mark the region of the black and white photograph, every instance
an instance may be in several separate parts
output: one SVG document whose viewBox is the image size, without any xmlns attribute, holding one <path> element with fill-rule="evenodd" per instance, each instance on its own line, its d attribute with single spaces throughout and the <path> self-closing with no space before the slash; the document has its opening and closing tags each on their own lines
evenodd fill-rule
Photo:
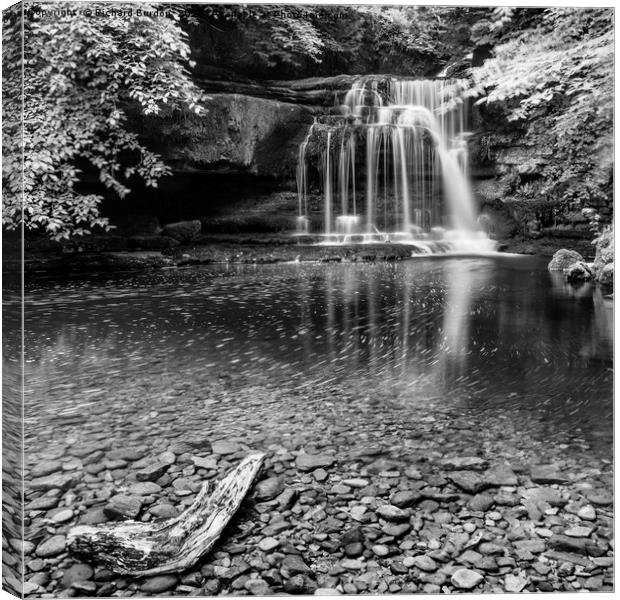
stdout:
<svg viewBox="0 0 620 600">
<path fill-rule="evenodd" d="M 278 3 L 21 0 L 2 6 L 2 448 L 2 587 L 6 598 L 402 595 L 541 593 L 614 593 L 614 2 L 550 4 Z"/>
</svg>

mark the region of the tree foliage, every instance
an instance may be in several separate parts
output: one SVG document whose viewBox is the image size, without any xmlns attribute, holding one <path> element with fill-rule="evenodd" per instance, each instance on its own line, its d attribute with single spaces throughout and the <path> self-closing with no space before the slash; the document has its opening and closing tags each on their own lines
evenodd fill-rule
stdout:
<svg viewBox="0 0 620 600">
<path fill-rule="evenodd" d="M 337 6 L 303 5 L 214 5 L 194 7 L 193 13 L 199 22 L 205 25 L 203 38 L 197 42 L 210 46 L 205 60 L 256 76 L 277 78 L 327 74 L 383 72 L 423 74 L 430 64 L 432 70 L 448 62 L 454 54 L 460 52 L 459 44 L 470 45 L 468 22 L 486 13 L 488 9 L 359 5 Z"/>
<path fill-rule="evenodd" d="M 479 103 L 506 107 L 507 118 L 522 128 L 523 144 L 548 149 L 550 157 L 541 173 L 540 182 L 523 186 L 518 191 L 530 197 L 562 198 L 574 208 L 600 203 L 609 189 L 613 158 L 612 143 L 613 115 L 613 11 L 609 9 L 555 9 L 547 9 L 520 29 L 509 29 L 507 33 L 499 36 L 493 57 L 472 71 L 473 84 L 470 94 L 480 97 Z"/>
<path fill-rule="evenodd" d="M 141 2 L 142 15 L 137 15 L 135 3 L 94 4 L 92 10 L 84 10 L 85 4 L 76 1 L 50 5 L 28 4 L 23 16 L 23 57 L 21 51 L 22 16 L 18 10 L 5 13 L 3 23 L 3 69 L 5 101 L 3 105 L 3 177 L 4 197 L 3 224 L 14 229 L 23 221 L 27 228 L 43 230 L 56 239 L 87 233 L 93 226 L 107 227 L 107 220 L 99 215 L 98 206 L 102 198 L 95 194 L 80 194 L 75 190 L 80 174 L 79 161 L 85 162 L 98 171 L 101 182 L 122 197 L 128 193 L 131 181 L 138 178 L 154 188 L 158 179 L 169 172 L 160 158 L 142 145 L 136 134 L 128 131 L 125 109 L 128 103 L 135 103 L 146 114 L 157 114 L 164 105 L 174 108 L 185 106 L 196 112 L 203 110 L 201 94 L 189 77 L 190 53 L 186 35 L 180 26 L 178 8 L 167 8 L 164 15 L 153 16 L 157 6 Z"/>
</svg>

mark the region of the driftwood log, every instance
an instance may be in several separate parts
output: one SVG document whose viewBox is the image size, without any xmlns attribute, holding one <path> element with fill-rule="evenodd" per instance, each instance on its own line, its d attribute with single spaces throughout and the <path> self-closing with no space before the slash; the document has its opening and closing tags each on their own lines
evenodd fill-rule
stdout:
<svg viewBox="0 0 620 600">
<path fill-rule="evenodd" d="M 266 456 L 260 452 L 248 456 L 218 484 L 212 494 L 208 494 L 208 481 L 204 484 L 194 503 L 182 514 L 171 519 L 150 523 L 127 521 L 118 524 L 94 526 L 76 526 L 68 533 L 68 544 L 71 551 L 77 554 L 85 555 L 120 575 L 148 576 L 182 571 L 192 566 L 211 549 L 247 494 Z"/>
</svg>

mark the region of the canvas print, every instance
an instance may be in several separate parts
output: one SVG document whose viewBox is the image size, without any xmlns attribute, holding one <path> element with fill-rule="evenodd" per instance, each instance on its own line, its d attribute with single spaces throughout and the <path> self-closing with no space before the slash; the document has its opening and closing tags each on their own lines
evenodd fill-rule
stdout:
<svg viewBox="0 0 620 600">
<path fill-rule="evenodd" d="M 26 598 L 102 597 L 587 592 L 613 593 L 613 290 L 614 268 L 613 196 L 614 8 L 554 7 L 103 2 L 25 2 L 3 11 L 3 589 Z"/>
</svg>

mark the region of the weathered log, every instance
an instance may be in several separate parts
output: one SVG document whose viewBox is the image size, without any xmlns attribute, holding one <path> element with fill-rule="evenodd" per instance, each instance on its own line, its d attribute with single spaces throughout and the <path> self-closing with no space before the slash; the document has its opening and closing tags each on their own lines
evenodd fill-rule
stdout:
<svg viewBox="0 0 620 600">
<path fill-rule="evenodd" d="M 122 575 L 145 576 L 183 571 L 192 566 L 211 549 L 247 494 L 265 458 L 264 453 L 256 453 L 248 456 L 217 485 L 213 493 L 208 495 L 209 481 L 205 483 L 193 504 L 179 516 L 168 520 L 149 523 L 126 521 L 118 524 L 93 526 L 76 526 L 68 533 L 68 546 L 73 553 L 87 556 L 111 570 Z"/>
</svg>

